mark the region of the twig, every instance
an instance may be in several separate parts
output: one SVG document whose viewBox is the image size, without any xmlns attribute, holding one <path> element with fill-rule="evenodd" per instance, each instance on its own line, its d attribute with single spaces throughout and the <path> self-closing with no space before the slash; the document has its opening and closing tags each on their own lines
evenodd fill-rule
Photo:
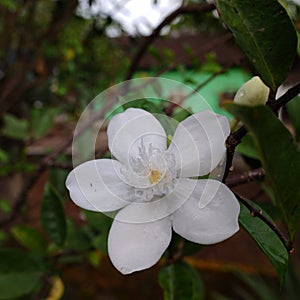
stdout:
<svg viewBox="0 0 300 300">
<path fill-rule="evenodd" d="M 273 102 L 269 104 L 271 108 L 275 111 L 276 111 L 291 100 L 297 96 L 300 92 L 300 82 L 291 88 L 283 95 L 274 102 Z"/>
<path fill-rule="evenodd" d="M 264 178 L 265 176 L 265 172 L 263 168 L 259 168 L 252 170 L 248 171 L 238 174 L 228 177 L 226 181 L 226 185 L 229 187 L 233 187 L 246 183 L 257 180 L 260 180 Z"/>
<path fill-rule="evenodd" d="M 180 15 L 187 14 L 195 14 L 195 13 L 212 11 L 215 7 L 215 4 L 202 3 L 200 4 L 192 4 L 181 6 L 176 10 L 166 17 L 152 32 L 144 41 L 139 48 L 132 60 L 126 76 L 126 80 L 130 80 L 137 69 L 142 58 L 151 44 L 159 35 L 162 29 L 167 25 L 171 23 L 174 19 Z"/>
<path fill-rule="evenodd" d="M 292 253 L 294 250 L 292 243 L 287 240 L 287 239 L 274 223 L 268 218 L 264 215 L 263 214 L 261 210 L 259 210 L 252 206 L 248 200 L 236 193 L 234 193 L 237 199 L 243 204 L 247 207 L 250 212 L 251 216 L 256 217 L 257 217 L 263 221 L 270 229 L 272 229 L 282 242 L 289 253 Z"/>
<path fill-rule="evenodd" d="M 242 139 L 247 132 L 247 129 L 243 126 L 238 129 L 238 130 L 234 132 L 229 135 L 226 141 L 226 165 L 224 174 L 222 182 L 225 183 L 231 168 L 236 146 L 240 143 Z M 276 113 L 280 107 L 286 104 L 300 93 L 300 82 L 293 87 L 291 88 L 275 102 L 271 101 L 266 102 L 273 110 Z"/>
<path fill-rule="evenodd" d="M 240 143 L 242 139 L 245 135 L 247 132 L 246 128 L 243 126 L 238 129 L 238 130 L 234 132 L 229 135 L 226 141 L 226 163 L 224 175 L 222 181 L 224 183 L 225 183 L 231 168 L 234 155 L 236 146 Z"/>
</svg>

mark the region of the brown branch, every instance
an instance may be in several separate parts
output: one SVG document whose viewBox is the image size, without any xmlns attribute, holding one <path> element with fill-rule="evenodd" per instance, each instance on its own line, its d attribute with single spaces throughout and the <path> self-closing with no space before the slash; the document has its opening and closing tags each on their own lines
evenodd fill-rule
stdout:
<svg viewBox="0 0 300 300">
<path fill-rule="evenodd" d="M 190 4 L 185 6 L 181 6 L 176 10 L 166 17 L 152 32 L 144 41 L 139 48 L 132 60 L 125 79 L 127 80 L 131 79 L 133 75 L 137 69 L 142 58 L 146 52 L 148 48 L 152 43 L 159 35 L 162 29 L 173 21 L 177 16 L 185 14 L 196 14 L 211 11 L 215 8 L 215 4 L 202 3 L 200 4 Z"/>
<path fill-rule="evenodd" d="M 294 98 L 299 94 L 300 94 L 300 82 L 291 88 L 283 95 L 274 102 L 269 103 L 269 106 L 275 111 L 276 111 L 284 105 Z"/>
<path fill-rule="evenodd" d="M 288 241 L 288 240 L 274 223 L 268 218 L 264 215 L 262 211 L 257 209 L 251 205 L 251 204 L 248 200 L 236 193 L 234 193 L 234 194 L 239 201 L 247 207 L 250 212 L 251 216 L 256 217 L 257 217 L 263 221 L 279 238 L 289 253 L 292 253 L 294 250 L 292 243 Z"/>
<path fill-rule="evenodd" d="M 258 168 L 253 170 L 252 170 L 233 175 L 227 178 L 226 183 L 227 186 L 230 187 L 234 187 L 243 184 L 253 181 L 260 180 L 264 178 L 265 176 L 265 172 L 263 168 Z"/>
<path fill-rule="evenodd" d="M 231 169 L 233 159 L 236 147 L 241 141 L 244 136 L 246 135 L 247 131 L 245 127 L 243 126 L 236 131 L 230 134 L 226 140 L 226 163 L 224 175 L 222 181 L 224 183 L 225 183 Z"/>
<path fill-rule="evenodd" d="M 247 132 L 247 129 L 243 126 L 238 129 L 238 130 L 234 132 L 229 135 L 226 141 L 226 165 L 224 174 L 222 182 L 225 183 L 231 168 L 236 146 L 240 143 L 243 137 Z M 293 87 L 291 88 L 275 102 L 271 101 L 268 101 L 267 104 L 275 113 L 279 110 L 278 109 L 287 103 L 295 97 L 300 93 L 300 82 Z"/>
</svg>

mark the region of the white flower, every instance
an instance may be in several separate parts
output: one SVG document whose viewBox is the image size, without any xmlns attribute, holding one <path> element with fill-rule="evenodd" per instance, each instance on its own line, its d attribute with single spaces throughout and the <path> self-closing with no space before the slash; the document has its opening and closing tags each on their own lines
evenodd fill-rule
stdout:
<svg viewBox="0 0 300 300">
<path fill-rule="evenodd" d="M 126 274 L 151 267 L 158 261 L 171 241 L 172 229 L 187 240 L 202 244 L 212 244 L 225 240 L 238 231 L 239 204 L 231 191 L 219 181 L 210 179 L 195 179 L 195 177 L 206 175 L 216 167 L 225 154 L 225 140 L 229 133 L 229 124 L 227 118 L 209 111 L 203 111 L 193 115 L 178 124 L 171 143 L 167 150 L 167 139 L 165 131 L 157 119 L 151 114 L 143 110 L 131 108 L 111 118 L 108 128 L 108 141 L 110 150 L 115 159 L 99 159 L 86 162 L 78 166 L 69 174 L 66 183 L 73 201 L 81 207 L 90 210 L 104 212 L 117 211 L 108 238 L 108 253 L 113 264 L 121 273 Z"/>
<path fill-rule="evenodd" d="M 270 90 L 262 81 L 258 76 L 256 76 L 251 79 L 242 85 L 240 89 L 237 92 L 234 98 L 234 103 L 247 106 L 250 106 L 265 105 L 268 99 Z"/>
</svg>

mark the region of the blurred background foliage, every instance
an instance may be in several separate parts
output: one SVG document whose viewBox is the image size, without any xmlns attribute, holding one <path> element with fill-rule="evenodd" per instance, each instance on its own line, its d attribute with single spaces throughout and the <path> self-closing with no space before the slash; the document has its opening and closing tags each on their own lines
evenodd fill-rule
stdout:
<svg viewBox="0 0 300 300">
<path fill-rule="evenodd" d="M 214 98 L 213 107 L 220 113 L 219 103 L 231 99 L 238 88 L 254 71 L 253 67 L 237 47 L 227 29 L 216 16 L 213 4 L 202 1 L 184 1 L 191 9 L 180 13 L 164 26 L 161 32 L 149 31 L 150 38 L 142 35 L 138 28 L 134 34 L 129 34 L 123 24 L 114 18 L 114 13 L 129 1 L 112 1 L 115 6 L 111 13 L 102 10 L 101 1 L 55 0 L 0 0 L 0 188 L 0 299 L 133 299 L 161 299 L 164 294 L 167 299 L 298 299 L 300 275 L 297 268 L 299 252 L 292 258 L 284 287 L 280 288 L 275 272 L 267 260 L 244 232 L 221 246 L 213 246 L 210 250 L 174 239 L 173 250 L 182 247 L 182 251 L 189 259 L 164 266 L 160 271 L 158 267 L 125 278 L 118 274 L 108 262 L 106 242 L 111 219 L 100 214 L 80 210 L 70 203 L 64 184 L 67 173 L 71 169 L 70 140 L 76 121 L 87 104 L 100 92 L 117 83 L 135 76 L 162 76 L 175 79 L 203 90 L 204 96 Z M 278 217 L 268 182 L 260 182 L 242 187 L 242 193 L 253 200 L 260 199 L 260 204 L 276 221 Z M 244 160 L 242 170 L 261 166 L 252 138 L 248 136 L 238 149 Z M 299 143 L 299 102 L 295 99 L 285 108 L 283 118 L 288 115 L 288 125 L 295 138 Z M 300 52 L 300 8 L 294 1 L 280 0 L 294 22 L 298 37 L 298 56 Z M 299 55 L 284 85 L 289 86 L 299 80 Z M 175 298 L 171 298 L 170 281 L 179 289 L 184 285 L 193 285 L 194 290 L 175 290 Z M 170 107 L 142 103 L 140 107 L 167 112 Z M 175 110 L 174 117 L 179 121 L 189 114 L 184 110 Z M 253 228 L 246 216 L 241 222 L 249 233 Z M 194 112 L 199 108 L 191 100 L 186 106 Z M 137 60 L 137 52 L 146 44 L 145 50 Z M 105 144 L 100 151 L 102 156 L 108 154 Z M 153 0 L 153 6 L 159 5 L 160 0 Z M 263 249 L 267 251 L 277 241 Z M 162 33 L 155 43 L 151 36 L 158 37 Z M 178 45 L 178 37 L 185 41 Z M 259 238 L 253 233 L 254 238 L 259 244 Z M 300 245 L 296 238 L 295 248 Z M 160 266 L 168 259 L 164 258 Z"/>
</svg>

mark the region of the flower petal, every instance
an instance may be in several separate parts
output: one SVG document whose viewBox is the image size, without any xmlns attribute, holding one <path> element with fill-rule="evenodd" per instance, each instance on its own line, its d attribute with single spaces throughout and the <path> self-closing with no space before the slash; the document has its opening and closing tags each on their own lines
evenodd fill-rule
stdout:
<svg viewBox="0 0 300 300">
<path fill-rule="evenodd" d="M 194 192 L 188 201 L 173 214 L 173 230 L 186 239 L 201 244 L 213 244 L 224 240 L 228 238 L 238 231 L 239 227 L 238 222 L 238 218 L 240 207 L 238 202 L 229 188 L 220 182 L 215 180 L 198 180 L 197 185 Z"/>
<path fill-rule="evenodd" d="M 225 153 L 225 141 L 230 132 L 229 120 L 225 117 L 206 110 L 195 114 L 189 117 L 180 123 L 175 131 L 169 151 L 175 155 L 177 169 L 180 170 L 180 177 L 190 177 L 199 176 L 207 174 L 215 168 L 221 160 Z"/>
<path fill-rule="evenodd" d="M 187 201 L 194 191 L 197 184 L 197 180 L 190 180 L 186 178 L 180 178 L 176 184 L 173 190 L 167 194 L 149 202 L 135 202 L 125 207 L 116 215 L 115 219 L 121 222 L 130 223 L 135 223 L 139 224 L 157 221 L 158 220 L 163 219 L 171 215 L 183 205 Z"/>
<path fill-rule="evenodd" d="M 88 161 L 78 166 L 69 173 L 66 181 L 66 185 L 70 192 L 71 199 L 79 206 L 89 210 L 105 212 L 109 211 L 113 211 L 123 207 L 129 203 L 132 199 L 133 193 L 133 189 L 119 179 L 118 174 L 120 173 L 119 169 L 123 166 L 118 161 L 107 159 L 99 159 Z"/>
<path fill-rule="evenodd" d="M 141 147 L 141 137 L 145 147 L 148 148 L 150 144 L 154 147 L 165 151 L 167 140 L 165 131 L 157 119 L 151 114 L 141 109 L 129 108 L 125 112 L 115 115 L 110 122 L 107 129 L 109 149 L 114 157 L 127 166 L 129 166 L 129 160 L 131 156 L 136 156 L 139 152 L 138 148 Z"/>
<path fill-rule="evenodd" d="M 171 229 L 171 224 L 170 219 L 166 218 L 154 222 L 143 224 L 126 223 L 115 220 L 114 221 L 110 230 L 108 240 L 108 254 L 113 264 L 121 273 L 126 274 L 141 270 L 146 269 L 154 265 L 159 260 L 171 241 L 172 230 Z"/>
</svg>

